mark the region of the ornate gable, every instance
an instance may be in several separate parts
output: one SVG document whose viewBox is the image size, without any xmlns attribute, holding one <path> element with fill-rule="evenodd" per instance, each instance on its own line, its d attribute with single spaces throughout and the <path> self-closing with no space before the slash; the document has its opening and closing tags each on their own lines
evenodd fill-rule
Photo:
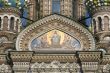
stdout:
<svg viewBox="0 0 110 73">
<path fill-rule="evenodd" d="M 49 49 L 51 50 L 53 50 L 49 48 L 53 48 L 54 51 L 57 51 L 55 50 L 59 51 L 61 47 L 55 47 L 51 47 L 52 42 L 54 42 L 54 44 L 54 46 L 59 46 L 58 45 L 58 36 L 56 38 L 52 38 L 54 32 L 56 37 L 56 34 L 59 35 L 60 37 L 59 45 L 61 46 L 61 42 L 62 44 L 61 40 L 63 40 L 64 42 L 65 37 L 63 37 L 64 35 L 68 37 L 73 38 L 74 40 L 79 42 L 81 47 L 80 48 L 79 50 L 87 51 L 94 50 L 95 48 L 95 43 L 94 39 L 92 35 L 89 31 L 79 24 L 74 21 L 59 15 L 54 14 L 54 15 L 49 16 L 42 19 L 38 21 L 37 21 L 29 26 L 21 32 L 17 38 L 16 45 L 17 50 L 20 51 L 29 51 L 27 50 L 33 51 L 31 46 L 34 39 L 35 40 L 37 39 L 37 41 L 35 45 L 40 43 L 42 42 L 38 40 L 37 38 L 43 37 L 44 38 L 46 41 L 44 42 L 48 42 L 49 45 L 48 49 L 47 46 L 45 50 L 45 47 L 43 48 L 45 51 Z M 67 48 L 66 51 L 73 51 L 75 45 L 72 47 L 73 49 L 71 49 Z M 48 38 L 52 39 L 54 39 L 54 41 L 53 41 L 51 39 L 49 44 L 49 41 L 49 40 L 46 40 L 47 38 L 47 36 L 49 36 Z M 41 51 L 41 50 L 37 45 L 36 51 Z M 63 48 L 62 50 L 64 51 L 65 49 Z M 45 39 L 44 36 L 46 36 L 46 38 Z M 56 41 L 57 44 L 55 44 Z M 74 43 L 73 41 L 72 44 Z M 51 33 L 53 34 L 50 34 Z"/>
</svg>

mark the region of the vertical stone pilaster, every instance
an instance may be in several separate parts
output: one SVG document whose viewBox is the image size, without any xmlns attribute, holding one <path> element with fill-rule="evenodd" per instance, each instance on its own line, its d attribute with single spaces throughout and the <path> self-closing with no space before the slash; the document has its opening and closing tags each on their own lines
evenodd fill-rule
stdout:
<svg viewBox="0 0 110 73">
<path fill-rule="evenodd" d="M 3 30 L 3 17 L 1 17 L 1 30 Z"/>
<path fill-rule="evenodd" d="M 8 30 L 10 30 L 10 17 L 8 20 Z"/>
<path fill-rule="evenodd" d="M 98 18 L 94 19 L 96 20 L 96 30 L 98 33 L 99 29 Z"/>
<path fill-rule="evenodd" d="M 104 17 L 100 17 L 102 18 L 102 27 L 101 25 L 103 32 L 105 28 L 104 21 Z"/>
</svg>

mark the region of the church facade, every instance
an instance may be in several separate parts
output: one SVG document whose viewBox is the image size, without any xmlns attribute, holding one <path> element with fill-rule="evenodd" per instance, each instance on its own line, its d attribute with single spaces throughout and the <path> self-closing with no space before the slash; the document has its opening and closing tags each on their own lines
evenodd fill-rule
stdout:
<svg viewBox="0 0 110 73">
<path fill-rule="evenodd" d="M 24 4 L 23 7 L 19 0 L 15 2 L 16 7 L 8 0 L 1 0 L 0 6 L 1 5 L 2 5 L 0 9 L 0 73 L 63 73 L 110 73 L 110 0 L 78 0 L 24 0 Z M 84 22 L 82 22 L 89 18 L 91 18 L 91 24 L 89 29 Z M 23 20 L 26 19 L 27 25 L 25 28 L 22 28 L 22 20 Z M 23 11 L 26 9 L 27 11 L 27 17 L 23 17 L 24 13 Z M 87 11 L 90 15 L 86 18 L 86 13 Z"/>
</svg>

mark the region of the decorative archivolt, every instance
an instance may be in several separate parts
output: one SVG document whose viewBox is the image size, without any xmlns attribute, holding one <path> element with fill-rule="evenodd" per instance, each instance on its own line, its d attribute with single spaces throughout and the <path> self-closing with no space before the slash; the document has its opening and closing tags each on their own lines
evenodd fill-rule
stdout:
<svg viewBox="0 0 110 73">
<path fill-rule="evenodd" d="M 44 18 L 32 24 L 25 29 L 18 35 L 16 43 L 16 47 L 18 51 L 24 51 L 29 50 L 30 46 L 29 46 L 32 40 L 39 37 L 44 34 L 45 34 L 50 31 L 54 30 L 58 30 L 67 34 L 72 37 L 74 37 L 81 42 L 81 43 L 83 50 L 94 50 L 95 48 L 95 43 L 94 39 L 92 35 L 89 31 L 79 24 L 74 21 L 69 19 L 62 16 L 56 15 L 57 14 L 53 15 L 52 15 Z"/>
<path fill-rule="evenodd" d="M 97 32 L 104 30 L 102 31 L 109 31 L 110 27 L 110 14 L 106 14 L 102 15 L 98 14 L 100 15 L 95 15 L 93 18 L 93 20 L 94 32 L 98 31 Z"/>
</svg>

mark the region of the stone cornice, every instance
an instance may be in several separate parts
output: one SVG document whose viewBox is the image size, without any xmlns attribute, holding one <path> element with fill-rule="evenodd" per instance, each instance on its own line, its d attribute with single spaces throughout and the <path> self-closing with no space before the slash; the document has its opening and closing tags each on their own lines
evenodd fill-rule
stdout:
<svg viewBox="0 0 110 73">
<path fill-rule="evenodd" d="M 4 8 L 0 8 L 0 13 L 15 13 L 19 15 L 21 14 L 19 10 L 17 8 L 11 7 L 2 7 Z"/>
<path fill-rule="evenodd" d="M 97 8 L 93 9 L 92 14 L 94 14 L 100 12 L 110 12 L 110 6 L 101 6 L 99 7 L 95 7 Z"/>
<path fill-rule="evenodd" d="M 101 60 L 102 56 L 102 52 L 98 51 L 100 52 L 96 51 L 98 52 L 92 51 L 94 52 L 90 51 L 92 52 L 77 52 L 77 54 L 78 54 L 81 61 L 82 62 L 97 62 Z"/>
<path fill-rule="evenodd" d="M 101 63 L 103 65 L 110 64 L 110 55 L 109 54 L 105 54 L 107 55 L 104 55 Z"/>
<path fill-rule="evenodd" d="M 32 58 L 32 62 L 47 62 L 56 61 L 54 60 L 61 62 L 77 62 L 77 58 L 76 58 L 75 54 L 35 54 Z"/>
<path fill-rule="evenodd" d="M 10 52 L 12 60 L 16 62 L 16 61 L 21 62 L 19 61 L 24 62 L 30 62 L 31 58 L 32 58 L 33 52 L 27 52 L 29 51 L 25 52 L 21 52 L 17 51 L 19 52 L 15 51 L 11 51 L 13 52 Z"/>
<path fill-rule="evenodd" d="M 82 62 L 99 62 L 100 64 L 100 62 L 104 64 L 106 63 L 110 63 L 110 58 L 109 60 L 110 55 L 102 55 L 102 52 L 98 51 L 94 52 L 96 51 L 89 51 L 83 52 L 85 51 L 80 52 L 77 52 L 73 54 L 38 54 L 34 52 L 24 51 L 25 52 L 21 51 L 19 51 L 15 52 L 17 51 L 13 51 L 11 52 L 10 50 L 10 55 L 14 63 L 15 62 L 30 62 L 31 60 L 32 63 L 39 62 L 50 62 L 54 61 L 65 62 L 78 62 L 80 60 Z"/>
</svg>

